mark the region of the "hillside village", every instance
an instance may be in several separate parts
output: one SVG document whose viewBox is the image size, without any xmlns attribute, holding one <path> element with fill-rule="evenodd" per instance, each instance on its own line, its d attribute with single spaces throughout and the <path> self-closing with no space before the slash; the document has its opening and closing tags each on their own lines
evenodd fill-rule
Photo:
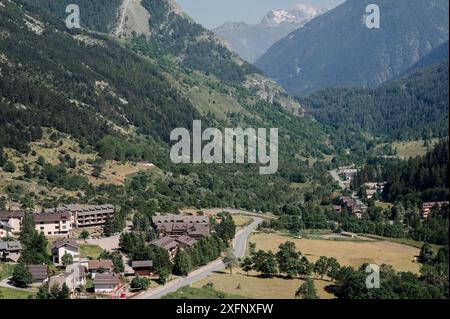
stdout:
<svg viewBox="0 0 450 319">
<path fill-rule="evenodd" d="M 367 29 L 363 22 L 367 15 L 365 1 L 349 1 L 323 12 L 310 12 L 294 31 L 276 43 L 253 65 L 230 49 L 221 37 L 187 15 L 175 0 L 76 0 L 82 15 L 80 28 L 67 27 L 67 1 L 39 0 L 0 0 L 0 299 L 274 299 L 449 299 L 449 266 L 448 0 L 395 1 L 379 0 L 383 21 L 381 30 Z M 213 156 L 222 159 L 209 164 L 184 159 L 181 163 L 173 159 L 174 133 L 181 130 L 195 135 L 196 120 L 215 131 L 233 127 L 258 131 L 258 158 L 264 157 L 261 146 L 276 155 L 277 171 L 263 175 L 248 153 L 240 160 L 232 147 Z M 368 266 L 380 275 L 382 289 L 375 289 L 366 282 Z M 274 131 L 277 140 L 266 145 L 259 142 L 259 132 Z M 192 139 L 193 154 L 198 147 L 203 159 L 209 144 L 203 134 L 199 144 Z M 287 17 L 289 10 L 275 10 L 265 21 Z M 241 138 L 250 151 L 250 134 Z M 241 137 L 236 134 L 236 152 Z"/>
<path fill-rule="evenodd" d="M 53 209 L 46 209 L 41 212 L 33 212 L 22 210 L 0 211 L 1 228 L 0 237 L 0 257 L 2 261 L 12 264 L 22 264 L 22 254 L 26 249 L 19 239 L 23 241 L 24 225 L 28 223 L 34 227 L 33 231 L 37 234 L 45 235 L 49 243 L 51 260 L 46 263 L 24 265 L 31 276 L 23 285 L 36 288 L 45 286 L 48 290 L 60 288 L 69 289 L 69 296 L 77 297 L 86 292 L 85 288 L 89 281 L 92 287 L 88 293 L 110 297 L 118 297 L 125 298 L 131 296 L 130 282 L 135 278 L 155 277 L 156 273 L 153 260 L 130 260 L 127 255 L 119 252 L 118 239 L 105 254 L 115 258 L 105 258 L 93 259 L 82 257 L 80 253 L 80 248 L 91 235 L 96 237 L 99 243 L 103 240 L 107 242 L 112 237 L 104 237 L 103 229 L 108 222 L 114 218 L 115 208 L 111 205 L 64 205 Z M 192 248 L 201 240 L 210 236 L 211 231 L 210 216 L 182 216 L 181 215 L 154 215 L 151 221 L 155 237 L 147 243 L 166 255 L 170 263 L 175 261 L 177 253 L 181 250 Z M 10 282 L 11 286 L 18 284 L 8 277 L 4 283 Z M 129 226 L 120 232 L 129 232 Z"/>
</svg>

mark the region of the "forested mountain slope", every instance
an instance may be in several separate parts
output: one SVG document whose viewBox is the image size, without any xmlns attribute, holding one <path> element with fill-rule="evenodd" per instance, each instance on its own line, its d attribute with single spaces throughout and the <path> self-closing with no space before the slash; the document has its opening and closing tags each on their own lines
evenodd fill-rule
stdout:
<svg viewBox="0 0 450 319">
<path fill-rule="evenodd" d="M 448 102 L 449 68 L 448 61 L 438 65 L 418 70 L 411 74 L 392 82 L 386 84 L 374 89 L 348 88 L 323 89 L 305 98 L 300 98 L 300 101 L 319 122 L 337 127 L 356 127 L 370 132 L 376 135 L 383 135 L 395 139 L 408 139 L 438 137 L 448 136 L 449 106 Z"/>
<path fill-rule="evenodd" d="M 213 35 L 176 10 L 170 2 L 161 1 L 141 2 L 153 10 L 153 22 L 152 35 L 148 38 L 139 35 L 123 38 L 87 29 L 67 29 L 61 16 L 54 7 L 36 6 L 45 0 L 18 0 L 9 2 L 3 1 L 0 7 L 0 147 L 4 165 L 8 164 L 0 188 L 0 193 L 17 201 L 27 193 L 40 203 L 49 206 L 61 201 L 106 201 L 135 207 L 150 199 L 159 210 L 169 211 L 177 206 L 234 206 L 277 211 L 290 198 L 302 202 L 302 195 L 294 188 L 290 188 L 290 182 L 310 182 L 310 189 L 322 188 L 309 199 L 320 201 L 326 193 L 324 185 L 332 181 L 327 177 L 325 165 L 318 163 L 312 171 L 306 159 L 317 161 L 336 154 L 341 160 L 356 160 L 373 146 L 367 145 L 361 133 L 344 139 L 346 133 L 327 129 L 306 117 L 299 117 L 282 107 L 282 101 L 296 104 L 279 89 L 267 84 L 268 80 L 221 45 Z M 279 127 L 279 172 L 273 176 L 260 176 L 256 165 L 173 165 L 169 159 L 169 133 L 176 127 L 191 128 L 193 119 L 202 120 L 203 127 Z M 110 186 L 101 173 L 106 161 L 117 167 L 121 163 L 145 161 L 157 165 L 157 172 L 138 174 L 129 184 Z M 44 156 L 57 144 L 60 154 L 36 163 L 36 144 Z M 92 28 L 109 30 L 114 21 Z M 89 184 L 91 171 L 100 186 Z M 73 144 L 69 149 L 59 135 Z M 104 11 L 99 7 L 93 7 L 93 14 Z M 90 170 L 80 169 L 88 163 Z M 55 142 L 46 142 L 49 135 Z M 267 191 L 273 195 L 269 201 Z M 72 192 L 57 191 L 62 188 Z"/>
</svg>

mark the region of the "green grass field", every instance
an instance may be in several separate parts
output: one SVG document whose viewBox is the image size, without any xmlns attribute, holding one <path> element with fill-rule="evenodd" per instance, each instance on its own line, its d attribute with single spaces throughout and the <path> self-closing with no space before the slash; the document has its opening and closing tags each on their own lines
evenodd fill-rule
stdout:
<svg viewBox="0 0 450 319">
<path fill-rule="evenodd" d="M 425 155 L 427 151 L 427 147 L 424 146 L 424 142 L 423 140 L 419 140 L 417 141 L 401 141 L 392 143 L 392 148 L 396 150 L 397 151 L 397 155 L 402 158 L 407 158 Z M 432 139 L 429 147 L 432 148 L 437 142 L 438 144 L 439 139 Z"/>
<path fill-rule="evenodd" d="M 195 288 L 187 286 L 181 288 L 175 292 L 169 294 L 161 299 L 249 299 L 239 295 L 220 292 L 214 289 L 214 287 L 210 285 L 206 285 L 200 288 Z"/>
<path fill-rule="evenodd" d="M 35 293 L 26 291 L 16 290 L 17 289 L 1 288 L 0 286 L 0 299 L 28 299 L 33 298 L 35 297 Z"/>
<path fill-rule="evenodd" d="M 84 244 L 80 245 L 80 256 L 83 258 L 97 259 L 102 252 L 103 252 L 102 248 L 96 245 L 93 245 Z"/>
<path fill-rule="evenodd" d="M 0 280 L 11 277 L 14 269 L 14 265 L 2 263 L 0 263 Z"/>
</svg>

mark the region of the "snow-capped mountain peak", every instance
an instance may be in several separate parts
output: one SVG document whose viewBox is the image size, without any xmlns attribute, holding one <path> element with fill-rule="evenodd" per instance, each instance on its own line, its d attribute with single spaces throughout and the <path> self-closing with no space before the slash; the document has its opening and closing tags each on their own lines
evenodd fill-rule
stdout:
<svg viewBox="0 0 450 319">
<path fill-rule="evenodd" d="M 264 17 L 261 23 L 268 26 L 277 26 L 282 24 L 289 23 L 299 25 L 303 25 L 319 14 L 324 12 L 321 10 L 319 11 L 312 7 L 301 4 L 297 4 L 293 9 L 289 10 L 284 9 L 272 10 Z"/>
</svg>

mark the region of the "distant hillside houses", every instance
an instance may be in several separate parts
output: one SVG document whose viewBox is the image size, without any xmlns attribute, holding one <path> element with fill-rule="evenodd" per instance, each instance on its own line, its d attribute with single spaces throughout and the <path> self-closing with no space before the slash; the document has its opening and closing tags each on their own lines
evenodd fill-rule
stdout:
<svg viewBox="0 0 450 319">
<path fill-rule="evenodd" d="M 364 189 L 367 199 L 372 199 L 376 194 L 379 198 L 382 195 L 386 182 L 368 182 L 363 184 L 364 188 Z"/>
<path fill-rule="evenodd" d="M 359 219 L 362 219 L 363 215 L 367 210 L 367 208 L 361 200 L 349 197 L 343 196 L 345 197 L 341 197 L 340 202 L 341 206 L 341 212 L 344 211 L 351 215 L 352 215 Z M 336 207 L 335 210 L 337 210 Z"/>
<path fill-rule="evenodd" d="M 357 169 L 353 167 L 340 167 L 337 171 L 337 173 L 341 179 L 342 178 L 345 181 L 351 182 L 355 176 L 358 172 L 358 169 Z"/>
<path fill-rule="evenodd" d="M 72 229 L 96 227 L 102 227 L 108 219 L 113 217 L 115 209 L 113 205 L 64 205 L 56 208 L 46 209 L 42 212 L 33 214 L 36 230 L 50 236 L 62 236 L 67 237 Z M 20 234 L 20 230 L 25 214 L 25 210 L 12 210 L 10 211 L 0 211 L 0 238 L 9 236 L 16 237 Z"/>
<path fill-rule="evenodd" d="M 425 202 L 423 203 L 420 211 L 423 218 L 426 219 L 429 217 L 432 210 L 434 208 L 440 207 L 445 205 L 449 205 L 449 201 L 441 201 L 439 202 Z"/>
</svg>

